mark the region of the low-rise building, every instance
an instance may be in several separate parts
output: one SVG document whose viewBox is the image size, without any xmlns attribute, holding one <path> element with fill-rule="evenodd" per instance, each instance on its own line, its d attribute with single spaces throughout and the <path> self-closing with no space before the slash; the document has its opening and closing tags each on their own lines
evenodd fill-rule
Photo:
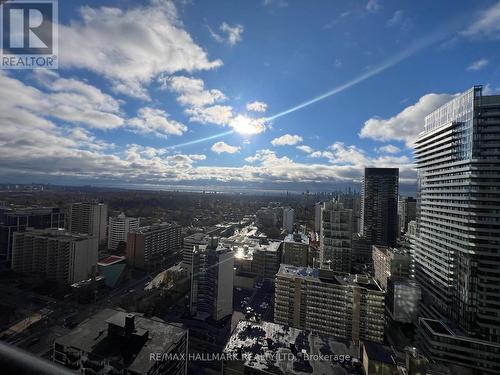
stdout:
<svg viewBox="0 0 500 375">
<path fill-rule="evenodd" d="M 301 374 L 346 374 L 361 375 L 363 370 L 355 365 L 359 363 L 359 348 L 352 340 L 345 340 L 326 335 L 263 321 L 261 322 L 240 321 L 234 330 L 224 349 L 225 360 L 223 364 L 223 374 L 231 375 L 256 374 L 272 374 L 281 375 L 285 373 L 290 375 Z"/>
<path fill-rule="evenodd" d="M 131 375 L 147 374 L 182 375 L 187 373 L 188 331 L 178 324 L 168 324 L 156 318 L 146 318 L 142 316 L 111 309 L 105 309 L 85 321 L 69 333 L 55 340 L 53 350 L 53 361 L 78 372 L 106 375 L 118 374 Z"/>
</svg>

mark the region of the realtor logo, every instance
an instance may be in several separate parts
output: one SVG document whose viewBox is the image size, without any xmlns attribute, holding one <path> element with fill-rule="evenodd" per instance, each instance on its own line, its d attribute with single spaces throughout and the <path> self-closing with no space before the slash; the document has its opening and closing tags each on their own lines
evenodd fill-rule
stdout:
<svg viewBox="0 0 500 375">
<path fill-rule="evenodd" d="M 39 68 L 58 69 L 58 41 L 57 0 L 10 0 L 0 2 L 0 69 L 32 69 Z"/>
</svg>

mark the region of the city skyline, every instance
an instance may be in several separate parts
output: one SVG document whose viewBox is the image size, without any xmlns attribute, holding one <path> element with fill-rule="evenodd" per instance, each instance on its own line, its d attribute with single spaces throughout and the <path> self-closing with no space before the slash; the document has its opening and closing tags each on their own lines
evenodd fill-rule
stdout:
<svg viewBox="0 0 500 375">
<path fill-rule="evenodd" d="M 0 137 L 0 175 L 3 181 L 120 186 L 227 186 L 288 190 L 321 190 L 360 184 L 364 166 L 399 167 L 401 191 L 412 191 L 416 180 L 411 144 L 423 127 L 425 115 L 475 84 L 483 84 L 485 94 L 497 94 L 500 87 L 499 55 L 494 48 L 499 38 L 500 2 L 489 1 L 479 4 L 458 1 L 452 9 L 445 4 L 432 4 L 432 12 L 422 12 L 427 5 L 378 1 L 311 5 L 294 1 L 258 1 L 237 5 L 233 2 L 209 2 L 152 0 L 135 3 L 127 1 L 91 1 L 59 2 L 59 70 L 0 71 L 0 118 L 4 131 Z"/>
</svg>

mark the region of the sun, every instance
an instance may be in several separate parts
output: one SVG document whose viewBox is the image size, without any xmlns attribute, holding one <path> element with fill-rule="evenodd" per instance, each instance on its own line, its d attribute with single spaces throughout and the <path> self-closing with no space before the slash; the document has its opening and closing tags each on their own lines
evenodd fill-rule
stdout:
<svg viewBox="0 0 500 375">
<path fill-rule="evenodd" d="M 260 133 L 265 130 L 264 119 L 258 119 L 250 118 L 244 115 L 240 114 L 231 121 L 230 126 L 238 133 L 244 135 L 252 135 Z"/>
</svg>

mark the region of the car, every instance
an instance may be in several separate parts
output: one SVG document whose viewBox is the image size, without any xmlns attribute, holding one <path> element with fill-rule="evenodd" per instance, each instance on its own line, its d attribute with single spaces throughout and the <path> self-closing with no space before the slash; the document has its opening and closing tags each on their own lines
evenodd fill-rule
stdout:
<svg viewBox="0 0 500 375">
<path fill-rule="evenodd" d="M 243 291 L 241 290 L 243 289 L 238 287 L 235 289 L 239 292 Z"/>
</svg>

